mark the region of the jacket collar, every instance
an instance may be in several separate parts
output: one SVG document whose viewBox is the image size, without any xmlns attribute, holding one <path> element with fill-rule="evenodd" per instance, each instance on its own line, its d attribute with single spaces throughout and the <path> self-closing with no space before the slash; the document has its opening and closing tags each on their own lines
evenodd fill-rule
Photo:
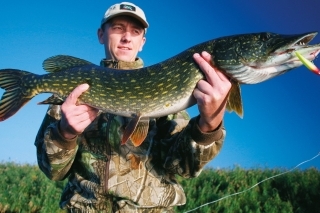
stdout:
<svg viewBox="0 0 320 213">
<path fill-rule="evenodd" d="M 100 66 L 107 67 L 107 68 L 122 69 L 126 70 L 127 69 L 136 69 L 141 68 L 145 65 L 144 64 L 141 58 L 135 58 L 137 59 L 133 62 L 128 62 L 115 60 L 109 59 L 102 59 L 100 63 Z"/>
</svg>

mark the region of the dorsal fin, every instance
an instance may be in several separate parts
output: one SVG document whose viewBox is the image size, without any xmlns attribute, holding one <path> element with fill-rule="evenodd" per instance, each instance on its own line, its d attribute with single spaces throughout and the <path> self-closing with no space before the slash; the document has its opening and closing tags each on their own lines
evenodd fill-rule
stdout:
<svg viewBox="0 0 320 213">
<path fill-rule="evenodd" d="M 45 70 L 48 72 L 58 72 L 67 69 L 84 65 L 87 65 L 92 64 L 92 63 L 82 59 L 71 56 L 65 55 L 56 55 L 58 56 L 53 56 L 45 60 L 44 61 L 42 65 L 44 70 Z"/>
</svg>

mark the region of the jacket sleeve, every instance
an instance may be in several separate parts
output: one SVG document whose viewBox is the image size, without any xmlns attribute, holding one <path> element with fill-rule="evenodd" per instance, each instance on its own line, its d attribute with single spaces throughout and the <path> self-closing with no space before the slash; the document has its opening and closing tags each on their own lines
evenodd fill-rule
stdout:
<svg viewBox="0 0 320 213">
<path fill-rule="evenodd" d="M 48 110 L 41 125 L 35 140 L 35 145 L 37 149 L 37 159 L 39 167 L 45 175 L 49 178 L 53 180 L 63 180 L 67 175 L 70 169 L 75 157 L 77 150 L 77 137 L 71 140 L 67 140 L 63 138 L 60 134 L 58 127 L 58 123 L 60 119 L 61 115 L 60 110 L 60 106 L 56 105 L 51 105 Z"/>
<path fill-rule="evenodd" d="M 159 134 L 166 132 L 161 140 L 161 147 L 164 157 L 164 168 L 170 173 L 179 175 L 188 178 L 197 177 L 201 172 L 204 166 L 208 163 L 220 152 L 226 135 L 226 131 L 222 122 L 216 130 L 208 133 L 202 132 L 198 126 L 199 116 L 195 117 L 189 120 L 187 112 L 183 111 L 165 118 L 167 120 L 158 122 Z"/>
</svg>

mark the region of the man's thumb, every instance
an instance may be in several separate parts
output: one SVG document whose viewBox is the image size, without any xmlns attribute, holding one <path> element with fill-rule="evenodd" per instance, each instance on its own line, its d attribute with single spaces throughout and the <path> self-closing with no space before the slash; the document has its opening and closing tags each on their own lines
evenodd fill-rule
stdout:
<svg viewBox="0 0 320 213">
<path fill-rule="evenodd" d="M 69 94 L 69 95 L 65 101 L 65 103 L 70 104 L 74 104 L 74 106 L 77 102 L 79 96 L 89 88 L 89 85 L 87 84 L 82 84 L 78 86 Z"/>
</svg>

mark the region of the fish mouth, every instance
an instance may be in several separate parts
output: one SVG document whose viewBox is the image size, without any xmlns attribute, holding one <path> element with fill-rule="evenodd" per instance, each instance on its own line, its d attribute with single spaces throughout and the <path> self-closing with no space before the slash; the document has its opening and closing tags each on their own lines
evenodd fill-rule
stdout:
<svg viewBox="0 0 320 213">
<path fill-rule="evenodd" d="M 304 35 L 299 35 L 299 37 L 294 41 L 290 44 L 288 46 L 294 49 L 294 50 L 300 47 L 304 47 L 310 43 L 315 37 L 318 33 L 316 32 L 311 32 L 313 33 L 302 34 Z"/>
<path fill-rule="evenodd" d="M 276 57 L 282 54 L 288 54 L 288 53 L 292 55 L 292 60 L 287 61 L 289 62 L 293 60 L 300 60 L 294 55 L 293 55 L 295 51 L 297 51 L 309 60 L 314 60 L 319 53 L 320 52 L 320 48 L 319 44 L 315 45 L 311 45 L 309 44 L 315 37 L 318 33 L 319 32 L 313 32 L 309 33 L 302 34 L 298 35 L 284 36 L 282 37 L 288 42 L 285 44 L 282 43 L 280 48 L 274 48 L 276 49 L 271 55 Z"/>
<path fill-rule="evenodd" d="M 320 44 L 315 44 L 311 45 L 310 43 L 315 37 L 319 33 L 315 32 L 306 33 L 297 35 L 281 35 L 277 38 L 275 38 L 273 44 L 269 45 L 273 47 L 270 48 L 268 56 L 265 60 L 257 61 L 251 64 L 250 64 L 252 68 L 257 69 L 262 69 L 270 67 L 276 68 L 277 71 L 283 71 L 300 66 L 302 63 L 296 55 L 295 52 L 299 52 L 303 57 L 311 61 L 313 61 L 317 57 L 320 52 Z M 285 70 L 284 67 L 288 67 Z"/>
<path fill-rule="evenodd" d="M 249 63 L 245 64 L 242 69 L 239 69 L 238 73 L 233 72 L 233 78 L 237 79 L 238 82 L 246 84 L 253 84 L 262 82 L 274 77 L 282 74 L 288 71 L 303 65 L 303 64 L 297 56 L 295 52 L 299 52 L 302 56 L 310 61 L 314 61 L 320 52 L 320 44 L 309 44 L 314 38 L 317 34 L 317 32 L 311 32 L 298 35 L 279 35 L 276 37 L 274 37 L 268 45 L 270 48 L 266 58 Z"/>
</svg>

